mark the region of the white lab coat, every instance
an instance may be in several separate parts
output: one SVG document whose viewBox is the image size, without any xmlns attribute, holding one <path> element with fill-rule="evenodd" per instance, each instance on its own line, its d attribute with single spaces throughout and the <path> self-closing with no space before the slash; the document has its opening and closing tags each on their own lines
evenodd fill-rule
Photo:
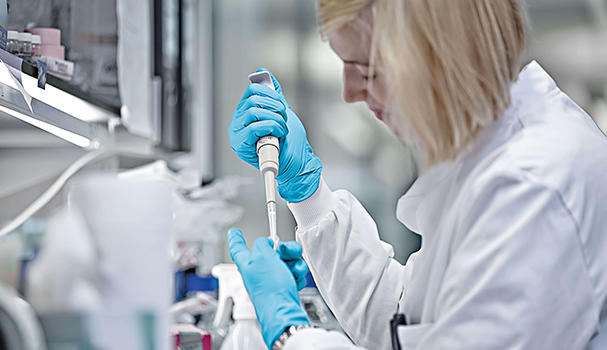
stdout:
<svg viewBox="0 0 607 350">
<path fill-rule="evenodd" d="M 532 62 L 521 73 L 511 89 L 512 105 L 500 119 L 482 133 L 476 142 L 453 161 L 439 164 L 420 177 L 398 202 L 397 218 L 409 228 L 422 236 L 422 248 L 410 257 L 404 267 L 394 260 L 392 246 L 380 241 L 375 223 L 359 202 L 347 191 L 332 192 L 323 180 L 316 194 L 302 203 L 289 204 L 298 224 L 296 238 L 303 245 L 304 255 L 323 297 L 354 344 L 342 334 L 318 329 L 305 330 L 288 339 L 285 349 L 391 349 L 389 321 L 397 310 L 406 314 L 408 325 L 398 328 L 402 349 L 607 349 L 607 140 L 588 115 L 563 93 L 539 64 Z"/>
</svg>

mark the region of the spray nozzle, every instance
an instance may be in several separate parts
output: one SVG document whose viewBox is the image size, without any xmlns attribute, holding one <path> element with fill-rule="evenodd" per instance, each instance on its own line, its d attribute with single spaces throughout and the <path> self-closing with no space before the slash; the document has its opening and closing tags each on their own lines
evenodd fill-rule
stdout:
<svg viewBox="0 0 607 350">
<path fill-rule="evenodd" d="M 219 264 L 212 268 L 212 275 L 218 279 L 219 283 L 218 303 L 216 315 L 213 324 L 214 328 L 224 324 L 229 320 L 230 314 L 234 320 L 243 320 L 248 319 L 253 320 L 257 319 L 253 305 L 246 290 L 240 273 L 235 264 Z"/>
</svg>

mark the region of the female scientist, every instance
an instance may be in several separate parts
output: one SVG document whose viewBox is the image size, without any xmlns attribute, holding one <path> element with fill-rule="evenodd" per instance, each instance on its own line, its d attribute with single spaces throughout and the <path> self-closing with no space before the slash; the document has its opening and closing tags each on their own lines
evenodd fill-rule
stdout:
<svg viewBox="0 0 607 350">
<path fill-rule="evenodd" d="M 249 251 L 239 229 L 228 232 L 229 250 L 241 273 L 253 303 L 269 349 L 607 349 L 607 139 L 586 113 L 562 92 L 538 63 L 532 62 L 519 72 L 519 60 L 525 44 L 524 8 L 515 0 L 319 0 L 319 20 L 322 32 L 344 64 L 344 101 L 362 101 L 399 137 L 419 150 L 426 168 L 422 174 L 397 204 L 397 218 L 422 238 L 422 246 L 403 266 L 393 259 L 393 248 L 380 240 L 375 223 L 355 197 L 346 191 L 332 191 L 322 177 L 322 165 L 307 141 L 304 127 L 285 99 L 277 80 L 276 91 L 258 84 L 250 85 L 235 111 L 229 131 L 232 147 L 239 157 L 257 167 L 255 144 L 259 137 L 272 134 L 280 139 L 280 169 L 277 178 L 279 194 L 287 201 L 297 223 L 297 243 L 289 242 L 275 252 L 268 238 L 259 239 Z M 305 269 L 304 257 L 322 295 L 348 336 L 311 327 L 297 295 Z"/>
</svg>

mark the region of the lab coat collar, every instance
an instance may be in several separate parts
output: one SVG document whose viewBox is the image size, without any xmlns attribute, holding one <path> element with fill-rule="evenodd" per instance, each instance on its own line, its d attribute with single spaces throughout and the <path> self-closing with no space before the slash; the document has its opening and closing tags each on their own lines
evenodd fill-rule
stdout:
<svg viewBox="0 0 607 350">
<path fill-rule="evenodd" d="M 470 169 L 492 151 L 509 140 L 512 135 L 522 127 L 522 119 L 527 115 L 531 114 L 538 102 L 557 87 L 554 81 L 542 68 L 536 61 L 532 61 L 520 73 L 517 80 L 511 87 L 511 104 L 502 117 L 480 133 L 476 141 L 466 149 L 454 160 L 443 162 L 433 166 L 417 179 L 411 187 L 399 200 L 397 206 L 397 219 L 411 230 L 422 235 L 424 230 L 418 217 L 428 217 L 431 213 L 425 214 L 418 211 L 432 211 L 433 205 L 422 205 L 424 200 L 433 192 L 441 189 L 443 183 L 450 180 L 464 169 Z"/>
</svg>

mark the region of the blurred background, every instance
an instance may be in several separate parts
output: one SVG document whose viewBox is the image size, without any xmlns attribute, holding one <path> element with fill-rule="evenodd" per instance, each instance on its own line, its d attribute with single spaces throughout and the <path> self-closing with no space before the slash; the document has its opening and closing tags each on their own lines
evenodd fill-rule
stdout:
<svg viewBox="0 0 607 350">
<path fill-rule="evenodd" d="M 24 62 L 15 63 L 7 56 L 0 57 L 6 66 L 0 67 L 0 226 L 15 223 L 15 218 L 54 184 L 58 185 L 33 213 L 15 225 L 8 236 L 0 238 L 0 263 L 3 281 L 9 281 L 22 296 L 27 294 L 27 265 L 35 260 L 54 227 L 76 227 L 74 222 L 63 222 L 57 214 L 72 197 L 77 203 L 77 183 L 64 183 L 60 178 L 109 171 L 125 173 L 132 179 L 168 179 L 174 185 L 172 217 L 172 269 L 175 274 L 176 294 L 186 295 L 178 289 L 187 273 L 208 277 L 214 264 L 230 260 L 223 239 L 228 226 L 242 228 L 248 241 L 268 234 L 263 187 L 259 172 L 243 162 L 231 150 L 227 133 L 232 113 L 248 83 L 247 75 L 261 67 L 269 68 L 279 80 L 289 102 L 306 127 L 311 146 L 322 161 L 324 178 L 332 189 L 346 189 L 355 195 L 375 219 L 382 239 L 394 246 L 397 259 L 404 263 L 409 254 L 419 248 L 420 237 L 408 231 L 395 217 L 396 202 L 418 176 L 415 154 L 367 111 L 364 103 L 345 104 L 341 98 L 343 64 L 320 37 L 316 23 L 315 1 L 281 0 L 7 0 L 7 23 L 0 23 L 10 31 L 35 33 L 37 28 L 55 28 L 61 31 L 53 44 L 43 42 L 61 50 L 45 58 L 46 90 L 37 87 L 41 66 L 35 54 L 8 50 Z M 529 48 L 523 63 L 536 59 L 555 79 L 561 88 L 591 115 L 602 130 L 607 132 L 607 0 L 527 0 L 530 17 Z M 294 239 L 295 222 L 283 201 L 278 210 L 279 234 L 283 240 Z M 106 244 L 120 245 L 131 258 L 138 256 L 133 250 L 158 249 L 141 243 L 147 236 L 124 241 L 118 235 Z M 99 202 L 110 201 L 113 192 L 156 193 L 148 189 L 109 183 Z M 124 205 L 111 214 L 128 220 L 144 214 Z M 77 235 L 60 238 L 54 237 L 66 247 Z M 82 188 L 96 187 L 90 179 L 84 178 Z M 86 158 L 95 149 L 112 151 Z M 88 223 L 92 238 L 96 236 L 94 224 Z M 38 276 L 44 275 L 44 264 L 38 264 Z M 47 256 L 47 268 L 53 269 L 53 260 Z M 107 209 L 101 205 L 92 211 Z"/>
</svg>

